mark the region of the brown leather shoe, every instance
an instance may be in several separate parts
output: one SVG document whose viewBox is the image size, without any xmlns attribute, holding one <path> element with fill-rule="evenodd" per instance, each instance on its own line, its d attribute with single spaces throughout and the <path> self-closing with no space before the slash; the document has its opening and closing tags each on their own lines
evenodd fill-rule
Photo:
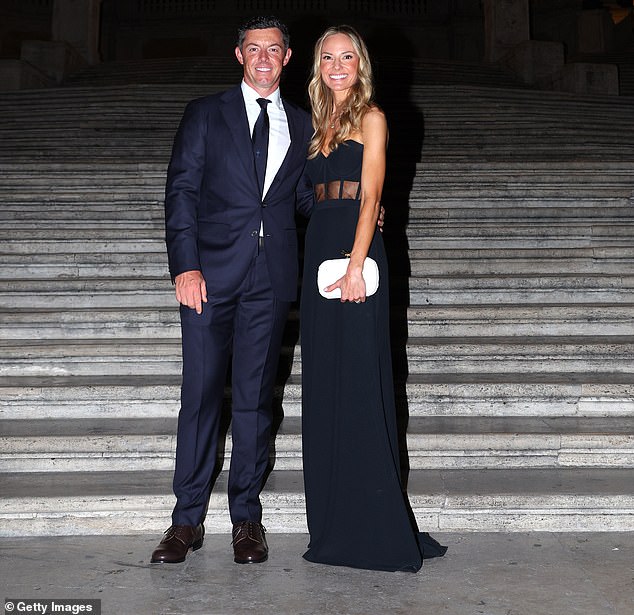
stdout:
<svg viewBox="0 0 634 615">
<path fill-rule="evenodd" d="M 232 543 L 234 551 L 234 561 L 240 564 L 264 562 L 268 557 L 268 546 L 265 537 L 265 529 L 260 523 L 248 521 L 233 524 L 232 538 L 233 537 Z"/>
<path fill-rule="evenodd" d="M 190 548 L 194 551 L 202 547 L 204 538 L 204 527 L 202 523 L 197 526 L 179 525 L 173 525 L 165 532 L 161 541 L 152 554 L 151 559 L 151 563 L 178 563 L 184 561 Z"/>
</svg>

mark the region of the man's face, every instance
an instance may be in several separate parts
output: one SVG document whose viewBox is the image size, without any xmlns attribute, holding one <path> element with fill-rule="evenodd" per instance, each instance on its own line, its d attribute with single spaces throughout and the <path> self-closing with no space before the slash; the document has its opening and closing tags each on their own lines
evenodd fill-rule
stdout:
<svg viewBox="0 0 634 615">
<path fill-rule="evenodd" d="M 290 47 L 285 52 L 282 33 L 278 28 L 261 29 L 247 30 L 242 49 L 236 47 L 235 52 L 238 61 L 243 65 L 244 77 L 245 82 L 258 92 L 261 96 L 266 97 L 278 87 L 283 67 L 288 63 L 291 55 Z"/>
</svg>

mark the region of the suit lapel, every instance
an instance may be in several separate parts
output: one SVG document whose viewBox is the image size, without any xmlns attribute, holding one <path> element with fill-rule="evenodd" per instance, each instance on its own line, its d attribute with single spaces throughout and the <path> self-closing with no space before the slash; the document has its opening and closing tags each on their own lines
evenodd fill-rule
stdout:
<svg viewBox="0 0 634 615">
<path fill-rule="evenodd" d="M 302 155 L 300 150 L 304 145 L 299 137 L 300 133 L 300 128 L 297 115 L 289 105 L 285 104 L 283 98 L 282 100 L 287 118 L 290 138 L 290 144 L 285 156 L 279 169 L 271 184 L 267 194 L 272 194 L 277 188 L 286 174 L 287 168 L 296 157 Z"/>
<path fill-rule="evenodd" d="M 238 150 L 238 157 L 244 167 L 245 173 L 245 177 L 251 177 L 257 190 L 257 179 L 253 157 L 251 137 L 249 133 L 249 126 L 243 97 L 240 86 L 228 91 L 222 98 L 221 112 Z"/>
</svg>

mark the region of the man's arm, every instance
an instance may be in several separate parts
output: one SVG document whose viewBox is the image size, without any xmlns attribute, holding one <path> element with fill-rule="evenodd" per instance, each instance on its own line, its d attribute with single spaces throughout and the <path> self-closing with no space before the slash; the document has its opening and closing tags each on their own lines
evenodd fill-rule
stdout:
<svg viewBox="0 0 634 615">
<path fill-rule="evenodd" d="M 201 314 L 202 310 L 202 303 L 207 301 L 206 283 L 201 273 L 198 252 L 198 239 L 197 210 L 200 197 L 200 188 L 204 171 L 206 140 L 206 122 L 202 121 L 200 106 L 190 102 L 186 109 L 175 137 L 167 176 L 165 206 L 165 216 L 166 240 L 170 273 L 174 282 L 177 301 Z"/>
<path fill-rule="evenodd" d="M 314 201 L 313 187 L 307 176 L 305 167 L 296 189 L 296 207 L 297 211 L 306 217 L 309 217 L 312 212 Z"/>
<path fill-rule="evenodd" d="M 169 268 L 173 280 L 181 273 L 194 270 L 200 270 L 198 251 L 198 236 L 197 213 L 205 162 L 206 138 L 206 121 L 199 105 L 195 101 L 187 106 L 175 137 L 167 177 L 165 197 L 165 226 Z"/>
</svg>

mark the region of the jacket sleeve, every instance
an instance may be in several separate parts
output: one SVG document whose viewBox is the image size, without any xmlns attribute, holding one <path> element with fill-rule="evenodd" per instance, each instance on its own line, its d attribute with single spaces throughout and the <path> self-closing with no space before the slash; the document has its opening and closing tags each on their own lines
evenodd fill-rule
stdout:
<svg viewBox="0 0 634 615">
<path fill-rule="evenodd" d="M 306 217 L 310 217 L 314 203 L 314 193 L 312 183 L 309 178 L 306 171 L 306 164 L 304 168 L 296 189 L 296 208 L 298 212 Z M 309 114 L 305 114 L 304 121 L 304 131 L 306 146 L 306 156 L 309 143 L 312 136 L 312 127 Z"/>
<path fill-rule="evenodd" d="M 165 196 L 165 236 L 167 248 L 169 270 L 173 281 L 178 274 L 188 271 L 201 269 L 198 251 L 198 233 L 197 216 L 204 170 L 207 141 L 207 123 L 202 104 L 198 101 L 192 101 L 186 107 L 174 140 L 170 162 L 168 167 Z"/>
<path fill-rule="evenodd" d="M 310 217 L 314 203 L 314 193 L 312 184 L 309 179 L 305 167 L 298 183 L 296 191 L 296 208 L 298 212 L 306 217 Z"/>
</svg>

